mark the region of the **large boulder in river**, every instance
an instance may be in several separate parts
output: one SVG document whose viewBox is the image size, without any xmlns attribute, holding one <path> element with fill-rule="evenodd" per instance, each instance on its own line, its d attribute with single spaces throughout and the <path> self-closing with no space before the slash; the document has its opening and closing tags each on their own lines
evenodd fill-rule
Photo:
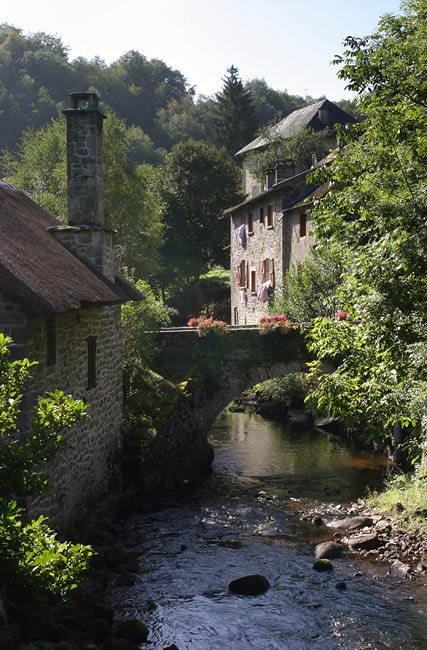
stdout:
<svg viewBox="0 0 427 650">
<path fill-rule="evenodd" d="M 374 550 L 379 548 L 383 544 L 379 538 L 377 533 L 369 533 L 367 534 L 361 534 L 350 537 L 347 541 L 348 544 L 352 550 Z"/>
<path fill-rule="evenodd" d="M 316 559 L 328 558 L 329 559 L 334 558 L 338 558 L 342 556 L 344 551 L 344 546 L 338 542 L 329 541 L 317 545 L 315 549 L 315 555 Z"/>
<path fill-rule="evenodd" d="M 271 585 L 265 577 L 259 574 L 255 574 L 253 575 L 246 576 L 233 580 L 229 585 L 229 589 L 232 593 L 242 595 L 258 595 L 263 593 L 269 589 Z"/>
<path fill-rule="evenodd" d="M 373 520 L 369 517 L 359 516 L 354 517 L 349 517 L 342 519 L 332 521 L 328 523 L 328 526 L 335 529 L 356 530 L 367 527 L 373 526 Z"/>
</svg>

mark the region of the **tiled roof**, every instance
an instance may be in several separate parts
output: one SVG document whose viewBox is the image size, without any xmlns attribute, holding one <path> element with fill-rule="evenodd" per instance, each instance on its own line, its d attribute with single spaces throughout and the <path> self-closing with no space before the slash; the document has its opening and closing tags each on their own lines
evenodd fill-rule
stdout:
<svg viewBox="0 0 427 650">
<path fill-rule="evenodd" d="M 115 284 L 88 266 L 70 252 L 48 232 L 48 228 L 58 225 L 58 221 L 21 192 L 0 187 L 0 286 L 2 290 L 11 295 L 37 315 L 44 316 L 64 312 L 86 306 L 114 304 L 143 298 L 125 279 L 117 277 Z"/>
</svg>

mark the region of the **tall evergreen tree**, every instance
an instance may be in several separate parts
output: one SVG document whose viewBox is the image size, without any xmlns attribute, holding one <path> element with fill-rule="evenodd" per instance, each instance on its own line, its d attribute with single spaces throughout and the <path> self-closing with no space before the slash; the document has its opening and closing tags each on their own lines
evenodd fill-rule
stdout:
<svg viewBox="0 0 427 650">
<path fill-rule="evenodd" d="M 216 133 L 218 144 L 223 145 L 232 156 L 242 147 L 253 139 L 258 125 L 257 114 L 252 99 L 250 91 L 245 88 L 239 76 L 237 69 L 233 64 L 227 71 L 222 90 L 216 95 L 215 118 Z"/>
</svg>

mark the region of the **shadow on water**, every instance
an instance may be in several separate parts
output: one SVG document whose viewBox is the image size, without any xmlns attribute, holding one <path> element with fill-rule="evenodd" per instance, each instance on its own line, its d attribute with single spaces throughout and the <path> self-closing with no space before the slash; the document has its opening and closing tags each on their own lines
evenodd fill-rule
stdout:
<svg viewBox="0 0 427 650">
<path fill-rule="evenodd" d="M 215 449 L 214 473 L 206 482 L 188 496 L 180 506 L 130 518 L 125 524 L 124 539 L 132 540 L 140 559 L 140 574 L 136 584 L 129 587 L 112 586 L 111 599 L 115 608 L 124 615 L 141 617 L 150 627 L 151 649 L 160 650 L 173 643 L 181 650 L 284 650 L 369 650 L 405 650 L 427 648 L 426 589 L 425 584 L 389 577 L 386 566 L 353 555 L 333 561 L 334 571 L 321 575 L 312 569 L 314 544 L 323 538 L 332 538 L 326 526 L 315 526 L 301 521 L 300 513 L 313 508 L 326 519 L 338 516 L 342 505 L 363 495 L 366 487 L 380 483 L 386 464 L 382 457 L 350 449 L 347 445 L 316 430 L 294 428 L 253 415 L 223 413 L 211 430 L 211 441 Z M 259 572 L 268 578 L 272 588 L 260 597 L 236 596 L 228 593 L 228 583 L 236 577 Z M 336 589 L 337 582 L 345 582 L 346 589 Z"/>
</svg>

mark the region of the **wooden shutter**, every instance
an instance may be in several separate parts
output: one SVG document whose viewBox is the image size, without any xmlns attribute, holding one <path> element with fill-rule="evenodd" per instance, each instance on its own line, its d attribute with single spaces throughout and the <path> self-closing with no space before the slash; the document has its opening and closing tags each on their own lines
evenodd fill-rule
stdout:
<svg viewBox="0 0 427 650">
<path fill-rule="evenodd" d="M 270 258 L 270 270 L 269 268 L 270 273 L 270 277 L 269 277 L 271 285 L 274 289 L 275 283 L 274 262 L 274 258 Z"/>
<path fill-rule="evenodd" d="M 245 272 L 245 284 L 246 288 L 249 288 L 249 265 L 248 261 L 246 261 Z"/>
<path fill-rule="evenodd" d="M 241 264 L 238 264 L 237 267 L 237 283 L 239 287 L 242 286 L 241 268 Z"/>
<path fill-rule="evenodd" d="M 262 284 L 266 282 L 266 262 L 267 261 L 263 260 L 261 266 L 261 282 Z"/>
</svg>

